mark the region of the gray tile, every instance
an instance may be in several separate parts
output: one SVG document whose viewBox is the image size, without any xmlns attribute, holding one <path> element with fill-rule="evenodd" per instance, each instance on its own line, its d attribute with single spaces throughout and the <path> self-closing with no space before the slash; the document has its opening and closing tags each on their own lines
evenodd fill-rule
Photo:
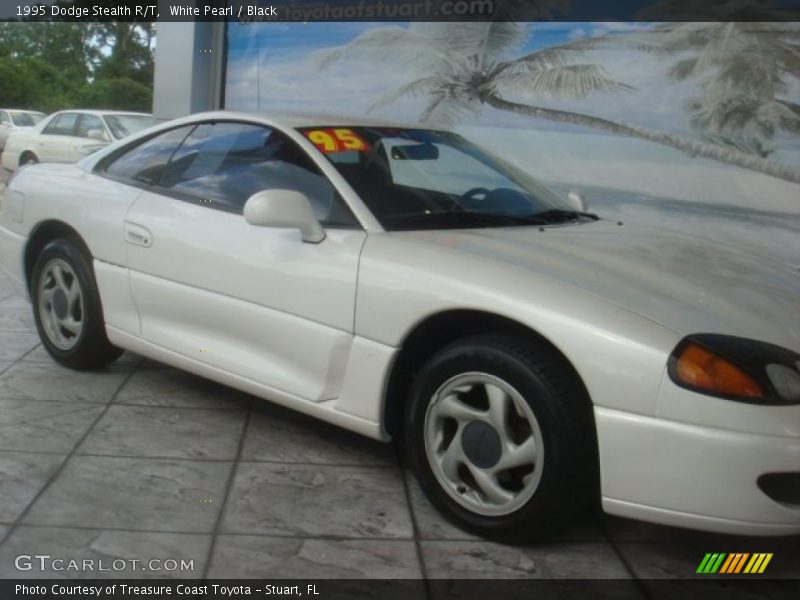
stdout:
<svg viewBox="0 0 800 600">
<path fill-rule="evenodd" d="M 108 403 L 128 375 L 127 371 L 114 367 L 93 371 L 76 371 L 62 367 L 54 363 L 48 364 L 40 364 L 19 362 L 0 376 L 0 397 L 10 399 L 104 403 Z"/>
<path fill-rule="evenodd" d="M 614 541 L 637 542 L 673 542 L 685 540 L 687 535 L 691 536 L 691 532 L 677 528 L 658 525 L 609 515 L 604 515 L 603 520 L 603 526 L 609 538 Z"/>
<path fill-rule="evenodd" d="M 57 469 L 64 459 L 63 455 L 43 454 L 36 454 L 0 451 L 0 522 L 7 523 L 13 523 L 21 514 Z"/>
<path fill-rule="evenodd" d="M 18 293 L 12 282 L 9 278 L 4 276 L 0 278 L 0 299 L 10 297 Z M 1 168 L 0 172 L 2 172 Z"/>
<path fill-rule="evenodd" d="M 0 549 L 0 578 L 65 578 L 76 579 L 113 578 L 143 579 L 154 578 L 201 578 L 211 540 L 211 535 L 133 532 L 107 530 L 37 527 L 21 526 L 17 528 Z M 14 558 L 20 554 L 29 555 L 46 555 L 50 557 L 45 563 L 43 569 L 40 561 L 31 561 L 31 570 L 19 571 L 14 567 Z M 83 561 L 90 561 L 91 568 L 82 571 Z M 179 567 L 173 570 L 172 563 L 164 563 L 170 559 L 177 561 Z M 180 569 L 181 561 L 186 561 L 185 565 L 192 568 Z M 160 561 L 150 565 L 151 560 Z"/>
<path fill-rule="evenodd" d="M 56 364 L 54 359 L 51 357 L 43 346 L 39 346 L 23 358 L 23 362 L 51 364 Z M 139 355 L 126 351 L 110 365 L 115 368 L 134 367 L 139 365 L 143 359 Z"/>
<path fill-rule="evenodd" d="M 685 542 L 698 544 L 711 543 L 723 536 L 712 533 L 662 525 L 607 515 L 604 515 L 602 522 L 603 526 L 609 538 L 614 541 L 623 542 L 631 542 L 680 543 Z"/>
<path fill-rule="evenodd" d="M 420 538 L 426 540 L 480 540 L 481 538 L 462 529 L 448 521 L 428 500 L 412 473 L 408 472 L 406 476 L 408 482 L 411 505 Z M 568 542 L 604 542 L 605 538 L 596 520 L 591 515 L 587 515 L 554 537 L 549 541 Z"/>
<path fill-rule="evenodd" d="M 39 343 L 39 339 L 38 335 L 29 333 L 16 333 L 0 332 L 0 361 L 15 361 L 35 347 Z"/>
<path fill-rule="evenodd" d="M 351 578 L 355 579 L 372 578 L 421 578 L 413 540 L 332 540 L 220 535 L 217 541 L 211 563 L 209 578 L 303 578 L 311 575 L 315 578 Z"/>
<path fill-rule="evenodd" d="M 78 450 L 79 454 L 98 454 L 130 456 L 233 460 L 236 455 L 245 420 L 245 411 L 181 409 L 119 405 L 111 405 Z"/>
<path fill-rule="evenodd" d="M 60 453 L 66 454 L 72 450 L 75 445 L 103 410 L 103 406 L 93 403 L 71 402 L 44 402 L 14 399 L 0 399 L 0 450 L 9 450 Z"/>
<path fill-rule="evenodd" d="M 214 408 L 243 409 L 250 397 L 241 392 L 181 370 L 169 368 L 141 368 L 131 378 L 117 397 L 115 402 L 147 406 Z"/>
<path fill-rule="evenodd" d="M 539 544 L 528 547 L 516 547 L 484 542 L 444 541 L 422 541 L 421 545 L 423 558 L 429 578 L 492 578 L 513 579 L 517 578 L 590 579 L 624 579 L 629 577 L 628 572 L 611 547 L 606 544 Z"/>
<path fill-rule="evenodd" d="M 800 536 L 780 537 L 738 536 L 666 526 L 615 517 L 605 516 L 603 524 L 609 538 L 617 542 L 620 548 L 631 547 L 649 548 L 655 550 L 663 543 L 665 548 L 686 548 L 693 558 L 699 553 L 701 559 L 706 552 L 773 552 L 775 556 L 765 575 L 776 572 L 782 577 L 800 578 Z M 678 564 L 681 573 L 685 570 L 682 564 Z M 670 553 L 665 552 L 665 557 L 669 557 Z M 669 566 L 667 560 L 663 566 Z M 692 552 L 687 549 L 694 548 Z"/>
<path fill-rule="evenodd" d="M 620 553 L 627 561 L 637 578 L 646 579 L 694 579 L 698 577 L 696 570 L 705 553 L 689 542 L 660 541 L 655 542 L 640 543 L 620 542 L 616 544 Z"/>
<path fill-rule="evenodd" d="M 303 415 L 264 402 L 256 401 L 246 435 L 242 458 L 247 461 L 270 461 L 292 463 L 309 463 L 351 465 L 383 465 L 396 464 L 392 446 L 363 437 Z"/>
<path fill-rule="evenodd" d="M 429 502 L 412 473 L 407 472 L 406 476 L 408 483 L 410 500 L 420 539 L 431 540 L 479 540 L 480 538 L 465 531 L 450 522 Z"/>
<path fill-rule="evenodd" d="M 412 527 L 399 471 L 385 468 L 289 465 L 263 463 L 241 463 L 227 503 L 223 531 L 227 533 L 258 533 L 284 535 L 361 537 L 380 538 L 411 538 Z"/>
<path fill-rule="evenodd" d="M 616 546 L 628 562 L 636 576 L 643 579 L 698 579 L 731 578 L 725 575 L 714 576 L 706 574 L 697 574 L 696 570 L 707 552 L 713 552 L 772 552 L 774 555 L 763 574 L 759 575 L 759 579 L 779 578 L 784 579 L 800 579 L 800 542 L 795 538 L 752 538 L 728 536 L 719 536 L 716 542 L 710 540 L 703 544 L 688 542 L 657 542 L 643 543 L 621 542 Z"/>
<path fill-rule="evenodd" d="M 5 332 L 14 332 L 35 333 L 35 325 L 31 305 L 27 300 L 17 295 L 12 296 L 0 301 L 0 331 Z"/>
<path fill-rule="evenodd" d="M 627 543 L 623 542 L 616 545 L 631 567 L 636 577 L 640 579 L 650 598 L 657 600 L 672 600 L 678 597 L 684 600 L 791 600 L 797 599 L 798 564 L 796 555 L 781 564 L 776 560 L 781 554 L 777 553 L 763 575 L 758 575 L 756 580 L 750 576 L 697 574 L 696 571 L 706 552 L 733 551 L 738 552 L 751 550 L 748 545 L 721 548 L 715 547 L 700 548 L 689 542 L 675 542 Z M 794 579 L 777 580 L 773 577 L 793 577 Z"/>
<path fill-rule="evenodd" d="M 151 459 L 75 456 L 36 503 L 26 517 L 25 523 L 30 524 L 201 533 L 208 533 L 212 531 L 221 503 L 231 464 L 219 462 L 208 463 L 167 459 Z"/>
<path fill-rule="evenodd" d="M 1 374 L 13 364 L 12 362 L 8 361 L 0 361 L 0 374 Z"/>
</svg>

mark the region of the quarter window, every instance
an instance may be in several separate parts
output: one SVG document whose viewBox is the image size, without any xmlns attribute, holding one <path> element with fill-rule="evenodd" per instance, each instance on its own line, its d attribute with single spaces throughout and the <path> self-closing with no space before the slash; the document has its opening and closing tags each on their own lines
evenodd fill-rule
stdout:
<svg viewBox="0 0 800 600">
<path fill-rule="evenodd" d="M 75 125 L 78 116 L 77 113 L 65 113 L 55 117 L 53 121 L 46 126 L 43 132 L 44 134 L 55 135 L 74 136 Z"/>
<path fill-rule="evenodd" d="M 117 158 L 105 168 L 105 172 L 114 177 L 142 184 L 153 185 L 159 182 L 170 159 L 182 142 L 195 126 L 191 125 L 170 130 L 151 138 L 129 150 Z"/>
<path fill-rule="evenodd" d="M 173 157 L 161 181 L 162 187 L 181 196 L 188 196 L 210 207 L 241 214 L 245 203 L 252 194 L 269 189 L 289 189 L 303 192 L 310 200 L 316 216 L 325 226 L 355 226 L 356 221 L 330 182 L 302 149 L 280 132 L 265 127 L 238 123 L 209 123 L 198 126 L 184 142 Z"/>
</svg>

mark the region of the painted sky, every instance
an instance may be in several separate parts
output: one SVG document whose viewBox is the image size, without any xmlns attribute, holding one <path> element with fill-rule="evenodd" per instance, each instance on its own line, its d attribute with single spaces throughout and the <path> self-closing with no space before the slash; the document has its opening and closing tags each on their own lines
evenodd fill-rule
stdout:
<svg viewBox="0 0 800 600">
<path fill-rule="evenodd" d="M 327 50 L 346 44 L 363 32 L 376 27 L 408 27 L 402 23 L 291 23 L 229 24 L 226 106 L 230 108 L 358 114 L 364 114 L 372 101 L 389 90 L 415 78 L 414 64 L 402 69 L 391 69 L 369 57 L 359 57 L 343 60 L 324 70 L 320 69 L 316 58 Z M 664 65 L 659 66 L 653 57 L 638 53 L 618 51 L 595 52 L 587 61 L 602 64 L 614 78 L 636 87 L 636 93 L 621 95 L 598 94 L 576 101 L 559 98 L 537 98 L 537 104 L 592 112 L 600 116 L 631 119 L 635 122 L 665 125 L 674 130 L 687 130 L 682 105 L 686 86 L 667 85 Z M 649 28 L 651 24 L 616 22 L 566 22 L 562 23 L 531 23 L 526 25 L 527 41 L 514 53 L 518 55 L 580 37 Z M 419 99 L 404 99 L 373 113 L 378 116 L 415 120 L 424 106 Z M 487 108 L 480 120 L 495 126 L 520 126 L 520 118 Z"/>
</svg>

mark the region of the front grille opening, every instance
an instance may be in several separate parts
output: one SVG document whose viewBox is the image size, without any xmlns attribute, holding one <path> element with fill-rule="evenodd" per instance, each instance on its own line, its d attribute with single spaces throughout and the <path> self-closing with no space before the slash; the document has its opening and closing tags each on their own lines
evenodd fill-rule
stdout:
<svg viewBox="0 0 800 600">
<path fill-rule="evenodd" d="M 800 507 L 800 473 L 769 473 L 759 477 L 757 481 L 758 487 L 768 496 L 773 500 L 782 504 L 795 505 L 792 507 Z"/>
</svg>

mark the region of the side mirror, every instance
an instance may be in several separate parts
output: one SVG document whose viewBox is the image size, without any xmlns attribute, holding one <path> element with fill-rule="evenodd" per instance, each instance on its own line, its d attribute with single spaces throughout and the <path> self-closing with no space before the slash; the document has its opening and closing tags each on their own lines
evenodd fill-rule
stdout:
<svg viewBox="0 0 800 600">
<path fill-rule="evenodd" d="M 247 200 L 244 207 L 244 218 L 250 225 L 266 227 L 295 228 L 300 230 L 303 241 L 311 243 L 318 243 L 324 240 L 326 236 L 325 232 L 320 223 L 314 214 L 310 201 L 306 195 L 297 191 L 281 189 L 273 189 L 256 193 Z"/>
<path fill-rule="evenodd" d="M 583 194 L 576 190 L 570 190 L 567 195 L 567 200 L 573 209 L 579 212 L 587 212 L 587 203 Z"/>
<path fill-rule="evenodd" d="M 109 141 L 105 132 L 101 129 L 90 129 L 87 133 L 87 137 L 94 140 L 103 141 Z"/>
</svg>

